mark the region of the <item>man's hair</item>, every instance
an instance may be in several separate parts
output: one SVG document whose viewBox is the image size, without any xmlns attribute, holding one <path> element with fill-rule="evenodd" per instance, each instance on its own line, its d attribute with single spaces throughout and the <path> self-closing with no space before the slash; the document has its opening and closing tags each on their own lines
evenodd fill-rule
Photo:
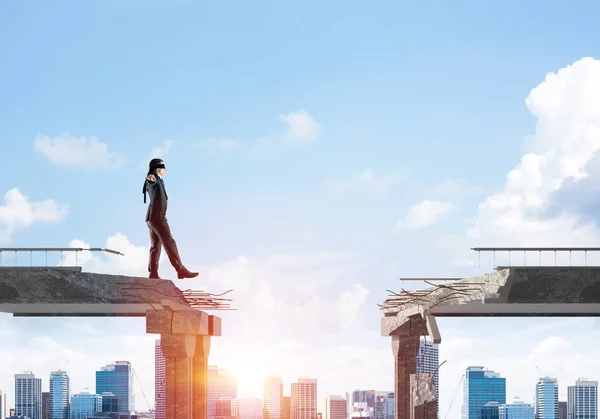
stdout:
<svg viewBox="0 0 600 419">
<path fill-rule="evenodd" d="M 151 160 L 149 164 L 149 169 L 148 174 L 153 173 L 158 167 L 158 166 L 163 164 L 163 160 L 159 158 L 155 158 Z"/>
</svg>

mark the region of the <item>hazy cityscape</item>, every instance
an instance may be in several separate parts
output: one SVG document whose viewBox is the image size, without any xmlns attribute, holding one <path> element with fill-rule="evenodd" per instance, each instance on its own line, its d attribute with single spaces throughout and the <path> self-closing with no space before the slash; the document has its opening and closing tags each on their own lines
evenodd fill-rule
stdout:
<svg viewBox="0 0 600 419">
<path fill-rule="evenodd" d="M 0 412 L 2 418 L 19 419 L 114 419 L 165 418 L 164 405 L 165 362 L 160 346 L 160 339 L 155 343 L 155 406 L 144 413 L 135 410 L 134 384 L 137 379 L 131 361 L 118 361 L 101 367 L 96 372 L 96 388 L 73 394 L 68 371 L 52 371 L 47 381 L 30 372 L 15 373 L 14 400 L 8 400 L 6 391 L 0 391 Z M 394 390 L 355 389 L 342 395 L 323 395 L 318 392 L 318 377 L 300 377 L 287 388 L 280 376 L 272 375 L 265 378 L 263 398 L 238 398 L 237 378 L 225 369 L 210 365 L 208 372 L 208 419 L 394 419 Z M 533 399 L 515 396 L 509 399 L 506 393 L 506 380 L 501 373 L 482 366 L 468 366 L 461 382 L 462 398 L 456 396 L 453 402 L 462 403 L 462 419 L 598 419 L 598 382 L 584 378 L 567 384 L 567 401 L 559 400 L 559 384 L 557 378 L 541 377 L 532 387 Z M 418 374 L 433 374 L 437 392 L 438 384 L 438 346 L 422 338 L 418 358 Z M 319 410 L 319 398 L 325 398 L 324 411 Z"/>
</svg>

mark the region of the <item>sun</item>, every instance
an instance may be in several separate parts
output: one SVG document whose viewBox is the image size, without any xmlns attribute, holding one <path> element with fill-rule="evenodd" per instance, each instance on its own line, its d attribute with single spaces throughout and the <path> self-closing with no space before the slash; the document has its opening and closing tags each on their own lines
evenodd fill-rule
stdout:
<svg viewBox="0 0 600 419">
<path fill-rule="evenodd" d="M 252 362 L 246 359 L 239 359 L 227 369 L 237 378 L 238 388 L 238 398 L 257 398 L 262 399 L 264 391 L 264 382 L 267 375 L 261 365 Z"/>
</svg>

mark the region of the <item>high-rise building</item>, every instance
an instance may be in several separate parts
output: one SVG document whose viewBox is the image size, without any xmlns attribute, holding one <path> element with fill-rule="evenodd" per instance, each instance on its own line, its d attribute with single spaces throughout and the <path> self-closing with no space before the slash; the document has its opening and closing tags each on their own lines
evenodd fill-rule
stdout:
<svg viewBox="0 0 600 419">
<path fill-rule="evenodd" d="M 438 369 L 439 363 L 439 349 L 438 344 L 436 344 L 423 338 L 420 341 L 419 351 L 417 357 L 417 367 L 416 374 L 432 374 L 433 376 L 436 395 L 436 400 L 439 400 L 439 373 Z M 438 415 L 439 417 L 439 401 L 437 404 Z"/>
<path fill-rule="evenodd" d="M 119 412 L 130 412 L 135 410 L 135 405 L 133 389 L 133 374 L 130 362 L 126 361 L 118 361 L 112 364 L 102 367 L 100 371 L 96 371 L 96 394 L 101 394 L 106 391 L 112 393 L 117 397 L 118 403 L 118 408 Z"/>
<path fill-rule="evenodd" d="M 70 388 L 69 377 L 65 371 L 57 370 L 59 371 L 52 371 L 50 375 L 50 393 L 49 397 L 50 413 L 50 419 L 69 419 L 70 409 Z"/>
<path fill-rule="evenodd" d="M 536 385 L 535 410 L 535 415 L 536 419 L 554 419 L 558 418 L 558 380 L 547 376 L 539 379 Z"/>
<path fill-rule="evenodd" d="M 366 403 L 366 409 L 370 411 L 370 410 L 374 410 L 375 404 L 375 390 L 356 390 L 351 393 L 351 398 L 349 401 L 349 406 L 347 410 L 352 411 L 355 403 Z"/>
<path fill-rule="evenodd" d="M 41 419 L 42 413 L 42 380 L 39 378 L 35 378 L 35 375 L 31 372 L 26 372 L 19 374 L 15 374 L 15 415 L 27 416 L 31 419 Z"/>
<path fill-rule="evenodd" d="M 237 399 L 237 381 L 236 377 L 226 370 L 220 369 L 216 366 L 209 366 L 208 373 L 208 419 L 215 419 L 216 413 L 216 401 L 222 399 L 231 399 L 229 400 Z"/>
<path fill-rule="evenodd" d="M 375 391 L 373 414 L 373 419 L 394 419 L 394 392 L 382 391 Z"/>
<path fill-rule="evenodd" d="M 296 383 L 292 383 L 291 388 L 291 401 L 290 403 L 291 419 L 317 419 L 317 379 L 312 378 L 300 377 Z"/>
<path fill-rule="evenodd" d="M 222 398 L 217 400 L 215 410 L 216 408 L 215 417 L 217 419 L 230 419 L 234 418 L 232 411 L 232 399 L 226 398 Z"/>
<path fill-rule="evenodd" d="M 488 402 L 494 401 L 500 404 L 506 404 L 506 379 L 500 376 L 500 374 L 490 370 L 485 370 L 484 367 L 476 366 L 469 366 L 466 371 L 464 387 L 464 397 L 462 409 L 462 419 L 478 419 L 481 408 L 485 406 Z"/>
<path fill-rule="evenodd" d="M 534 419 L 534 414 L 535 410 L 533 406 L 522 401 L 517 397 L 509 404 L 500 405 L 499 410 L 499 419 Z"/>
<path fill-rule="evenodd" d="M 9 410 L 6 393 L 2 391 L 0 391 L 0 411 L 1 419 L 5 419 L 10 416 L 9 415 Z"/>
<path fill-rule="evenodd" d="M 42 419 L 50 419 L 50 392 L 42 392 Z"/>
<path fill-rule="evenodd" d="M 283 396 L 283 419 L 291 419 L 291 397 L 287 396 Z"/>
<path fill-rule="evenodd" d="M 352 408 L 348 415 L 349 419 L 372 419 L 373 409 L 369 407 L 367 402 L 356 402 L 352 404 Z"/>
<path fill-rule="evenodd" d="M 71 402 L 71 419 L 85 419 L 89 416 L 93 416 L 97 413 L 102 411 L 102 396 L 97 394 L 93 394 L 86 388 L 83 392 L 73 395 Z"/>
<path fill-rule="evenodd" d="M 235 399 L 231 401 L 231 412 L 232 416 L 241 419 L 262 419 L 263 413 L 263 406 L 262 402 L 258 399 L 254 398 L 246 398 L 242 399 Z"/>
<path fill-rule="evenodd" d="M 266 378 L 264 385 L 264 410 L 263 419 L 283 419 L 283 382 L 281 377 L 277 376 L 270 376 Z"/>
<path fill-rule="evenodd" d="M 497 401 L 493 401 L 486 403 L 484 406 L 480 408 L 479 419 L 499 419 L 499 409 L 500 405 Z"/>
<path fill-rule="evenodd" d="M 355 409 L 355 404 L 358 403 L 363 412 L 369 412 L 370 417 L 374 419 L 394 419 L 394 393 L 389 391 L 361 390 L 355 390 L 349 396 L 347 392 L 347 408 L 348 416 L 349 418 Z M 420 364 L 421 369 L 425 369 L 427 365 L 423 363 Z M 423 355 L 422 360 L 426 358 Z M 427 359 L 431 359 L 430 355 Z M 429 349 L 426 354 L 429 353 Z"/>
<path fill-rule="evenodd" d="M 567 416 L 568 406 L 567 402 L 560 402 L 559 400 L 559 419 L 567 419 Z"/>
<path fill-rule="evenodd" d="M 331 395 L 326 399 L 325 414 L 325 419 L 347 419 L 348 412 L 347 409 L 347 401 L 345 397 L 337 395 Z"/>
<path fill-rule="evenodd" d="M 119 412 L 119 404 L 118 399 L 113 393 L 109 392 L 104 392 L 100 394 L 101 398 L 101 412 L 106 413 L 114 413 Z"/>
<path fill-rule="evenodd" d="M 155 340 L 155 419 L 165 419 L 165 359 L 162 352 L 160 339 Z"/>
<path fill-rule="evenodd" d="M 589 381 L 585 378 L 581 378 L 575 382 L 575 386 L 568 386 L 568 398 L 567 411 L 569 419 L 598 419 L 598 381 Z"/>
</svg>

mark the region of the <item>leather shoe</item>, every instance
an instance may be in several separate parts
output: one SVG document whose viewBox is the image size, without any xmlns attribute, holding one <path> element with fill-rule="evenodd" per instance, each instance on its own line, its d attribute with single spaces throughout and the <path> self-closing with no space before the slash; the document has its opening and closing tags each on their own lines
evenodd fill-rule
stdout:
<svg viewBox="0 0 600 419">
<path fill-rule="evenodd" d="M 190 272 L 187 268 L 183 268 L 177 273 L 178 279 L 191 278 L 197 277 L 200 274 L 197 272 Z"/>
</svg>

